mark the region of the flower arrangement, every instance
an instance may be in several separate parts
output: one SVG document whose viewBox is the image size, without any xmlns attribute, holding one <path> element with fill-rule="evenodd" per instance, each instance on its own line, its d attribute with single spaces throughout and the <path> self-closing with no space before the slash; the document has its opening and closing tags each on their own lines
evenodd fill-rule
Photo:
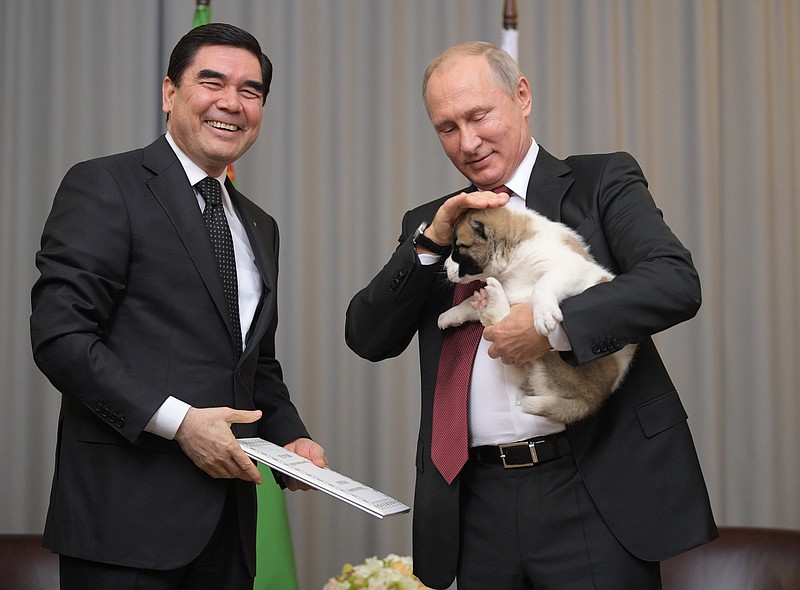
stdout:
<svg viewBox="0 0 800 590">
<path fill-rule="evenodd" d="M 383 560 L 373 557 L 367 558 L 363 564 L 354 566 L 348 563 L 343 566 L 341 574 L 328 580 L 322 590 L 429 590 L 412 572 L 412 561 L 410 557 L 404 557 L 389 553 Z"/>
</svg>

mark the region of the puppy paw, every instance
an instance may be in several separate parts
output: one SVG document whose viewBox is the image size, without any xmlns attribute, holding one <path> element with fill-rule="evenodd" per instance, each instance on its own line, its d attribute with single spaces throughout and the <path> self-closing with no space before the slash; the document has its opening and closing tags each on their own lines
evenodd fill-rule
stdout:
<svg viewBox="0 0 800 590">
<path fill-rule="evenodd" d="M 556 329 L 559 324 L 563 319 L 563 315 L 560 308 L 557 303 L 539 302 L 534 305 L 534 324 L 538 333 L 543 336 L 547 336 Z"/>
<path fill-rule="evenodd" d="M 510 312 L 510 305 L 502 285 L 494 277 L 489 277 L 485 286 L 479 294 L 480 302 L 477 307 L 481 320 L 484 325 L 492 325 L 498 322 Z"/>
<path fill-rule="evenodd" d="M 479 317 L 478 313 L 471 305 L 472 298 L 469 298 L 457 306 L 449 309 L 441 314 L 438 319 L 438 325 L 440 329 L 444 329 L 457 326 L 469 321 L 477 321 Z"/>
<path fill-rule="evenodd" d="M 464 321 L 459 318 L 460 313 L 459 315 L 454 308 L 453 308 L 441 314 L 438 319 L 438 327 L 443 330 L 452 327 L 461 325 Z"/>
</svg>

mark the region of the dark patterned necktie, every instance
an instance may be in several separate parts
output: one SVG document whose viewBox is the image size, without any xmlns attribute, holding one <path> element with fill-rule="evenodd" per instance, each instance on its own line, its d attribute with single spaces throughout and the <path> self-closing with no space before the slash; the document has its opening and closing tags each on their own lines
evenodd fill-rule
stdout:
<svg viewBox="0 0 800 590">
<path fill-rule="evenodd" d="M 469 392 L 475 355 L 483 332 L 483 326 L 475 320 L 449 329 L 445 333 L 439 363 L 434 398 L 431 449 L 432 461 L 449 485 L 467 462 L 469 441 L 468 420 Z M 467 284 L 456 283 L 453 300 L 453 306 L 457 305 L 469 297 L 485 284 L 481 281 L 474 281 Z M 503 185 L 493 191 L 498 192 L 510 193 L 509 189 Z"/>
<path fill-rule="evenodd" d="M 231 232 L 224 212 L 220 182 L 215 179 L 207 177 L 195 185 L 206 203 L 203 216 L 213 247 L 223 284 L 226 303 L 238 352 L 242 353 L 242 339 L 239 313 L 237 272 Z"/>
</svg>

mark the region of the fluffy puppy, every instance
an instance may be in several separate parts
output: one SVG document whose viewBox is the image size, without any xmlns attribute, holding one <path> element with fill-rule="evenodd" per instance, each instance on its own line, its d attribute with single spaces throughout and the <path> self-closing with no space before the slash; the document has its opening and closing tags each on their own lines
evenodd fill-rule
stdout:
<svg viewBox="0 0 800 590">
<path fill-rule="evenodd" d="M 453 282 L 467 283 L 476 279 L 485 280 L 486 286 L 470 298 L 440 315 L 438 325 L 442 329 L 471 321 L 479 321 L 485 326 L 493 325 L 509 314 L 511 304 L 527 302 L 532 306 L 535 329 L 543 336 L 549 335 L 563 319 L 559 303 L 565 299 L 601 282 L 610 281 L 615 276 L 594 261 L 581 237 L 566 225 L 552 221 L 530 209 L 503 207 L 468 211 L 454 226 L 452 253 L 445 262 L 448 279 Z M 594 413 L 622 381 L 633 359 L 636 345 L 630 344 L 612 354 L 578 366 L 567 364 L 555 350 L 522 367 L 507 366 L 511 378 L 526 393 L 520 404 L 524 411 L 567 424 L 578 421 Z"/>
</svg>

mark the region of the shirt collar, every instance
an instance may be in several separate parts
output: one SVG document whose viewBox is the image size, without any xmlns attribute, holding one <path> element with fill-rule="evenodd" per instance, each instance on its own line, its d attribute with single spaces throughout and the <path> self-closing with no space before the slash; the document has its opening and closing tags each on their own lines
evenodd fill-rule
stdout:
<svg viewBox="0 0 800 590">
<path fill-rule="evenodd" d="M 165 132 L 167 141 L 172 148 L 179 160 L 188 178 L 191 185 L 194 186 L 204 178 L 209 175 L 191 160 L 177 145 L 169 132 Z M 224 187 L 225 178 L 228 170 L 224 170 L 222 174 L 216 178 Z"/>
<path fill-rule="evenodd" d="M 532 143 L 525 157 L 513 174 L 509 180 L 504 183 L 514 194 L 525 200 L 529 181 L 538 153 L 539 147 L 535 139 L 532 137 Z"/>
</svg>

